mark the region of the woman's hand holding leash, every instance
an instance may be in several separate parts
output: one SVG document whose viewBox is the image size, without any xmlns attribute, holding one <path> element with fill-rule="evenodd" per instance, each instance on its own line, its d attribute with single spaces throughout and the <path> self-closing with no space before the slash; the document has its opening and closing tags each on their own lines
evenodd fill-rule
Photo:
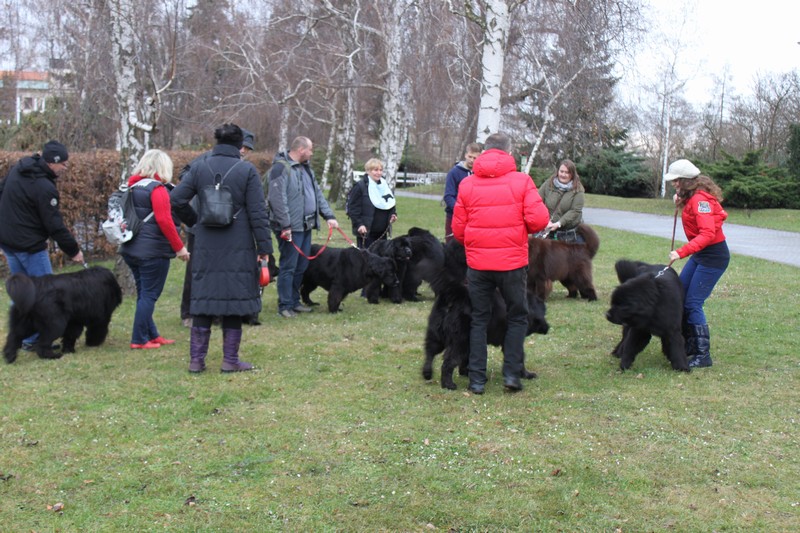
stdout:
<svg viewBox="0 0 800 533">
<path fill-rule="evenodd" d="M 177 258 L 185 262 L 188 262 L 190 258 L 190 254 L 185 246 L 183 248 L 176 253 Z"/>
<path fill-rule="evenodd" d="M 674 250 L 669 252 L 670 265 L 675 261 L 676 261 L 681 258 L 680 257 L 677 251 Z"/>
</svg>

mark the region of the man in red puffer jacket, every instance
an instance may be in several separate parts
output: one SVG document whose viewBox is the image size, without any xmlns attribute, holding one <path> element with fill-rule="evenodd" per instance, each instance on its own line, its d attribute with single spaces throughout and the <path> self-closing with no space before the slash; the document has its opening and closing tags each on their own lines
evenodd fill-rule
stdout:
<svg viewBox="0 0 800 533">
<path fill-rule="evenodd" d="M 465 246 L 468 270 L 467 276 L 472 312 L 469 364 L 469 390 L 475 394 L 483 394 L 486 381 L 487 353 L 486 331 L 491 315 L 491 300 L 495 289 L 499 289 L 507 307 L 507 329 L 503 347 L 504 351 L 503 375 L 505 389 L 514 392 L 522 390 L 521 373 L 524 362 L 524 343 L 528 314 L 526 294 L 528 261 L 528 234 L 540 232 L 549 223 L 549 213 L 542 201 L 530 176 L 516 171 L 516 164 L 510 152 L 511 140 L 506 134 L 494 133 L 486 139 L 484 151 L 473 163 L 473 174 L 461 182 L 453 215 L 452 226 L 454 237 Z"/>
</svg>

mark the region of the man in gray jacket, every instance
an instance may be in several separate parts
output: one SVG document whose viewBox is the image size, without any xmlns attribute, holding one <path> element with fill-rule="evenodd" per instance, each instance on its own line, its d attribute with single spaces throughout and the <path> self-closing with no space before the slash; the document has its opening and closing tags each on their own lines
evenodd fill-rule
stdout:
<svg viewBox="0 0 800 533">
<path fill-rule="evenodd" d="M 278 296 L 278 314 L 285 318 L 292 318 L 301 312 L 310 312 L 311 308 L 300 304 L 300 286 L 309 261 L 296 250 L 295 245 L 307 256 L 310 252 L 311 240 L 311 229 L 319 229 L 319 214 L 325 219 L 330 228 L 339 228 L 335 216 L 317 183 L 309 162 L 313 153 L 313 145 L 309 138 L 300 136 L 293 140 L 289 151 L 276 154 L 269 175 L 268 209 L 271 226 L 278 237 L 280 256 L 277 286 Z"/>
</svg>

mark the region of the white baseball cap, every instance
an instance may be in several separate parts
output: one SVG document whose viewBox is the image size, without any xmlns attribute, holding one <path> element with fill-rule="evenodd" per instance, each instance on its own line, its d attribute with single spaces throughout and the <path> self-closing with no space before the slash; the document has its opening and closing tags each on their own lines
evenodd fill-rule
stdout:
<svg viewBox="0 0 800 533">
<path fill-rule="evenodd" d="M 696 178 L 701 173 L 699 169 L 687 159 L 681 159 L 675 161 L 669 165 L 667 174 L 664 175 L 664 181 L 671 181 L 678 178 Z"/>
</svg>

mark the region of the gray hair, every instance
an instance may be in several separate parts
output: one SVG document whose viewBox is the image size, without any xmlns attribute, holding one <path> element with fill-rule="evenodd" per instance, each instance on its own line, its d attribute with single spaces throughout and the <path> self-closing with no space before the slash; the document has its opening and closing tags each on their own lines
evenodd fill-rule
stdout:
<svg viewBox="0 0 800 533">
<path fill-rule="evenodd" d="M 498 149 L 510 153 L 512 143 L 511 138 L 507 135 L 503 133 L 498 132 L 490 135 L 484 142 L 484 150 L 494 149 Z"/>
</svg>

